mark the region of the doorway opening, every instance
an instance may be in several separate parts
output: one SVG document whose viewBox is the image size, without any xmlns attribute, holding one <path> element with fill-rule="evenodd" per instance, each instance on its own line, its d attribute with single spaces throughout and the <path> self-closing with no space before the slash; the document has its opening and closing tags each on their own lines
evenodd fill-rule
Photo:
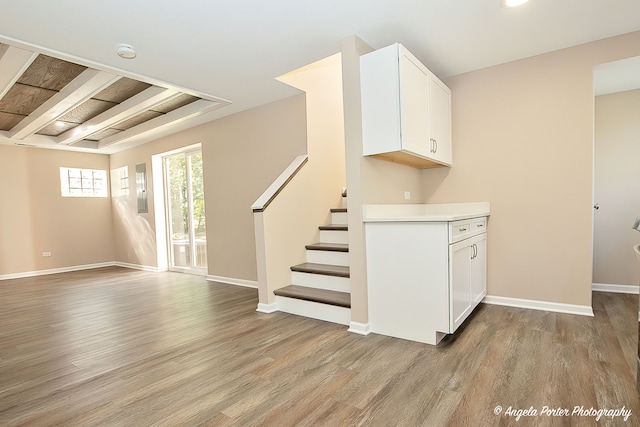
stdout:
<svg viewBox="0 0 640 427">
<path fill-rule="evenodd" d="M 168 269 L 172 271 L 203 275 L 207 275 L 206 229 L 202 154 L 200 147 L 194 148 L 163 156 L 162 160 L 164 180 L 165 213 L 167 240 Z"/>
<path fill-rule="evenodd" d="M 640 57 L 633 57 L 596 66 L 594 70 L 594 154 L 593 177 L 593 260 L 592 281 L 594 289 L 615 292 L 638 292 L 638 266 L 634 255 L 633 246 L 639 242 L 640 234 L 632 228 L 635 220 L 640 214 L 640 201 L 636 196 L 640 190 L 640 172 L 637 167 L 637 159 L 640 154 L 640 146 L 637 139 L 640 134 L 640 126 L 637 119 L 640 112 Z"/>
</svg>

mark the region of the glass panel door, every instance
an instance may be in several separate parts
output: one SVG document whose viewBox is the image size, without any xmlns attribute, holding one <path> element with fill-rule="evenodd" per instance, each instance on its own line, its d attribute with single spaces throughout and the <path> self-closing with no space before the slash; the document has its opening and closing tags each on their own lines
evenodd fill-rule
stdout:
<svg viewBox="0 0 640 427">
<path fill-rule="evenodd" d="M 164 163 L 165 172 L 169 243 L 170 270 L 201 274 L 207 274 L 206 235 L 202 154 L 198 151 L 182 153 L 166 157 Z"/>
</svg>

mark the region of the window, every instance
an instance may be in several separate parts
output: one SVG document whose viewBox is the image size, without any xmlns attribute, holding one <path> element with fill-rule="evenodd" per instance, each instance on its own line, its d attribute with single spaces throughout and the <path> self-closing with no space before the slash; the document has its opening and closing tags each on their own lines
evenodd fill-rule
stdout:
<svg viewBox="0 0 640 427">
<path fill-rule="evenodd" d="M 60 171 L 61 191 L 62 197 L 107 197 L 107 179 L 105 170 L 93 170 L 61 167 Z"/>
<path fill-rule="evenodd" d="M 111 179 L 112 197 L 125 196 L 129 195 L 129 182 L 128 169 L 127 165 L 117 169 L 111 170 Z"/>
</svg>

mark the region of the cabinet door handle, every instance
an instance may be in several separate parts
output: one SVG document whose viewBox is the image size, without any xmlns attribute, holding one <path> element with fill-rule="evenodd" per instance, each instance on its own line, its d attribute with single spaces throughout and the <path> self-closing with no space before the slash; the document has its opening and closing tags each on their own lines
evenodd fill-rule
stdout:
<svg viewBox="0 0 640 427">
<path fill-rule="evenodd" d="M 437 151 L 437 140 L 434 138 L 430 138 L 430 152 L 432 153 L 436 153 Z"/>
</svg>

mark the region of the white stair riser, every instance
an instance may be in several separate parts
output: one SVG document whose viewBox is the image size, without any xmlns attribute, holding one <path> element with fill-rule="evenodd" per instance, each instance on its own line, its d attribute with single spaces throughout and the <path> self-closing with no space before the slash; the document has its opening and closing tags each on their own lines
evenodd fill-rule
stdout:
<svg viewBox="0 0 640 427">
<path fill-rule="evenodd" d="M 335 306 L 287 297 L 276 296 L 276 303 L 279 311 L 296 315 L 335 323 L 345 325 L 349 325 L 351 320 L 350 308 Z"/>
<path fill-rule="evenodd" d="M 348 244 L 348 231 L 336 230 L 320 230 L 320 243 L 339 243 Z"/>
<path fill-rule="evenodd" d="M 307 262 L 311 263 L 331 265 L 349 266 L 349 253 L 347 252 L 332 251 L 314 250 L 306 250 L 306 258 Z"/>
<path fill-rule="evenodd" d="M 347 213 L 345 212 L 332 212 L 331 214 L 332 220 L 332 224 L 339 225 L 344 225 L 348 224 Z"/>
<path fill-rule="evenodd" d="M 303 286 L 312 288 L 329 290 L 343 292 L 350 292 L 350 287 L 349 278 L 317 274 L 292 271 L 291 276 L 291 283 L 294 285 Z"/>
</svg>

